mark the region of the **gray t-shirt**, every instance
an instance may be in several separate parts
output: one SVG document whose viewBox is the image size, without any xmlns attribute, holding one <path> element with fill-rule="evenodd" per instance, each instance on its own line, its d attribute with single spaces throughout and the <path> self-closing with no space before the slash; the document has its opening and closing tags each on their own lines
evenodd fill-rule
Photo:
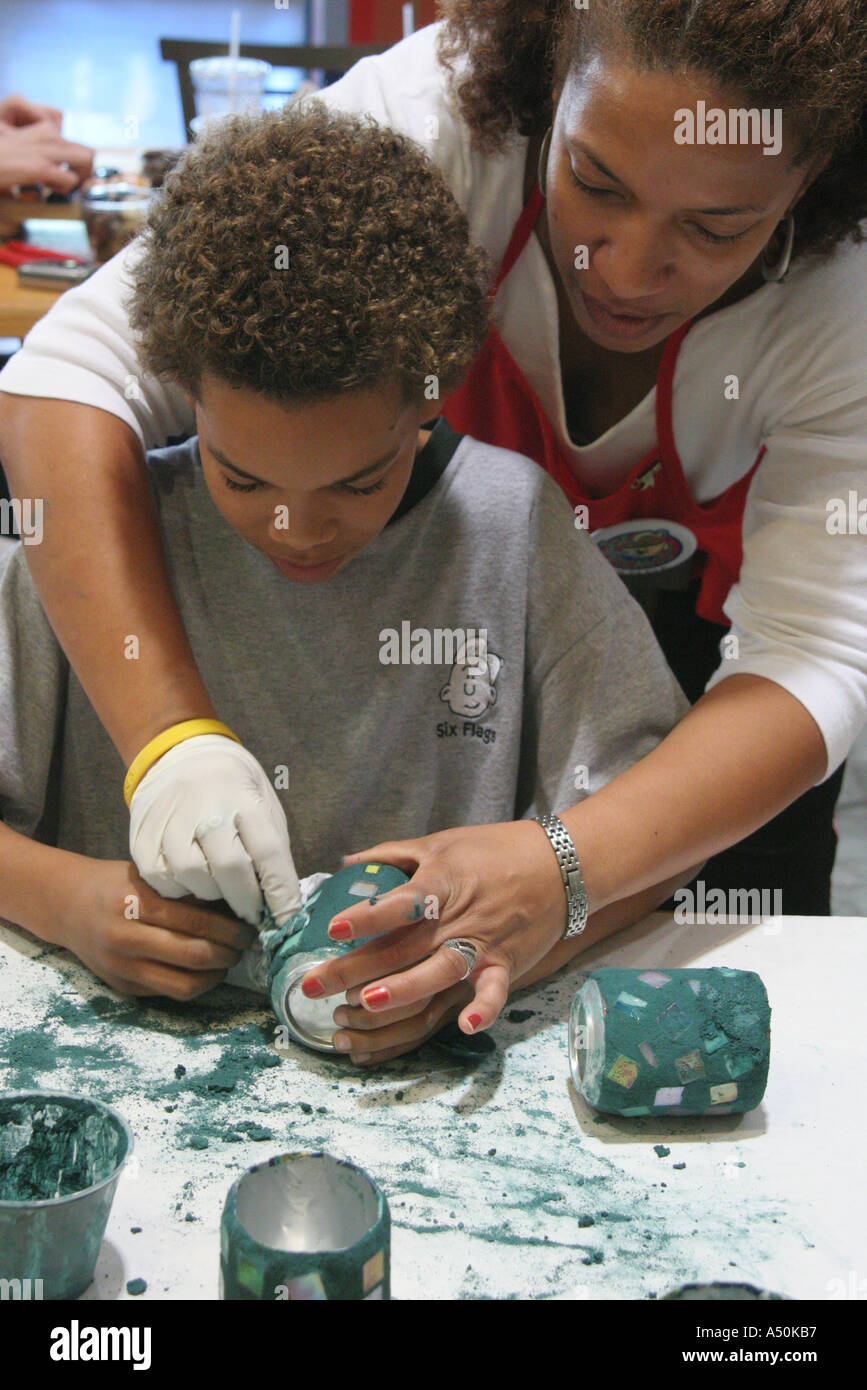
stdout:
<svg viewBox="0 0 867 1390">
<path fill-rule="evenodd" d="M 148 455 L 169 571 L 194 655 L 218 713 L 266 768 L 285 809 L 298 873 L 335 870 L 340 856 L 391 838 L 410 838 L 453 826 L 517 819 L 569 807 L 639 759 L 662 739 L 688 707 L 642 612 L 588 536 L 575 528 L 568 502 L 546 473 L 522 456 L 455 435 L 441 419 L 416 461 L 406 495 L 384 531 L 339 573 L 321 584 L 299 585 L 288 580 L 220 516 L 204 483 L 196 439 Z M 39 603 L 20 544 L 0 573 L 0 817 L 12 828 L 73 851 L 102 858 L 128 858 L 128 817 L 121 790 L 125 769 L 69 666 Z"/>
</svg>

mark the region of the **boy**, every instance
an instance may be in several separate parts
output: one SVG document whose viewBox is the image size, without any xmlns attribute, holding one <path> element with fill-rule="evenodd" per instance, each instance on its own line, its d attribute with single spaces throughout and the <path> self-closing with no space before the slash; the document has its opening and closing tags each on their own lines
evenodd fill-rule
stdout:
<svg viewBox="0 0 867 1390">
<path fill-rule="evenodd" d="M 234 118 L 189 154 L 155 205 L 134 273 L 132 315 L 144 367 L 181 385 L 195 407 L 198 436 L 148 456 L 169 570 L 194 652 L 220 717 L 269 772 L 288 820 L 299 873 L 334 868 L 339 855 L 361 843 L 554 812 L 601 786 L 655 746 L 688 708 L 641 612 L 573 517 L 560 491 L 532 461 L 454 434 L 443 420 L 420 429 L 468 368 L 486 333 L 485 266 L 441 177 L 406 138 L 312 103 L 302 109 Z M 52 635 L 19 548 L 3 567 L 0 603 L 0 915 L 70 949 L 117 990 L 188 998 L 217 983 L 255 933 L 209 907 L 158 898 L 127 860 L 123 767 Z M 129 634 L 117 661 L 136 660 L 136 634 Z"/>
</svg>

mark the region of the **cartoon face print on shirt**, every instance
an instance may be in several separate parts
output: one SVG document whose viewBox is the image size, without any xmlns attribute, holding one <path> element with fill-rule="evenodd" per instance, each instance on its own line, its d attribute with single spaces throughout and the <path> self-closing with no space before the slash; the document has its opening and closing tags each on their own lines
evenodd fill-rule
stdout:
<svg viewBox="0 0 867 1390">
<path fill-rule="evenodd" d="M 503 661 L 498 655 L 489 651 L 475 650 L 469 644 L 466 653 L 453 665 L 448 681 L 440 690 L 440 699 L 447 704 L 451 712 L 471 720 L 477 720 L 496 702 L 497 694 L 496 683 Z"/>
</svg>

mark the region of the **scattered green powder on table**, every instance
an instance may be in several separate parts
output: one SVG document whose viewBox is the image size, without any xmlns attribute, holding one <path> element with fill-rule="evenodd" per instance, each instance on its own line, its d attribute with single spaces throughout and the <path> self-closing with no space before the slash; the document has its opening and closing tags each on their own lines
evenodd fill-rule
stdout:
<svg viewBox="0 0 867 1390">
<path fill-rule="evenodd" d="M 126 1287 L 128 1293 L 132 1296 L 137 1296 L 143 1294 L 147 1288 L 147 1282 L 142 1278 L 136 1278 L 127 1282 Z"/>
<path fill-rule="evenodd" d="M 670 1148 L 662 1144 L 653 1145 L 654 1150 L 658 1157 L 662 1158 L 668 1156 L 671 1152 Z"/>
<path fill-rule="evenodd" d="M 274 1137 L 270 1128 L 248 1121 L 236 1125 L 236 1128 L 246 1133 L 250 1140 L 258 1142 L 270 1140 Z"/>
</svg>

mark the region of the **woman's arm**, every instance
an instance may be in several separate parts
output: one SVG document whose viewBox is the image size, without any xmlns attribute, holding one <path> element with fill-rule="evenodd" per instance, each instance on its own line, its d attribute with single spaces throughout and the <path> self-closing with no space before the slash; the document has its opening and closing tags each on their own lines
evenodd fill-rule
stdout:
<svg viewBox="0 0 867 1390">
<path fill-rule="evenodd" d="M 770 680 L 746 675 L 729 677 L 705 695 L 653 751 L 580 804 L 560 813 L 581 859 L 591 914 L 600 914 L 592 940 L 602 940 L 624 924 L 620 904 L 664 880 L 687 881 L 694 866 L 743 838 L 780 811 L 825 774 L 828 756 L 817 724 L 797 700 Z M 388 992 L 377 996 L 371 1012 L 412 1006 L 453 985 L 462 963 L 454 951 L 438 950 L 449 938 L 466 938 L 476 946 L 480 966 L 473 999 L 461 1010 L 460 1021 L 468 1033 L 491 1025 L 503 1006 L 511 981 L 527 979 L 559 947 L 566 923 L 565 896 L 556 857 L 541 828 L 529 820 L 445 831 L 416 840 L 385 842 L 346 859 L 346 863 L 375 859 L 396 864 L 414 877 L 408 886 L 393 890 L 376 903 L 340 913 L 357 936 L 377 939 L 320 966 L 303 983 L 315 998 L 360 985 Z M 436 921 L 413 921 L 412 904 L 418 895 L 437 900 Z"/>
<path fill-rule="evenodd" d="M 559 940 L 540 961 L 511 982 L 511 991 L 525 988 L 551 976 L 589 949 L 617 933 L 641 921 L 656 909 L 674 893 L 676 889 L 693 878 L 700 871 L 697 864 L 685 872 L 678 873 L 666 881 L 595 911 L 589 919 L 585 931 L 577 937 Z"/>
<path fill-rule="evenodd" d="M 128 424 L 103 409 L 68 401 L 0 393 L 0 455 L 14 496 L 42 499 L 43 533 L 40 543 L 26 546 L 27 559 L 42 602 L 55 633 L 112 740 L 127 764 L 160 731 L 182 720 L 215 715 L 195 664 L 167 576 L 151 488 L 140 442 Z"/>
<path fill-rule="evenodd" d="M 732 675 L 704 694 L 683 719 L 653 751 L 587 800 L 560 814 L 581 856 L 591 909 L 597 909 L 712 856 L 733 845 L 778 814 L 825 775 L 828 753 L 816 722 L 799 701 L 776 683 L 753 675 Z"/>
</svg>

